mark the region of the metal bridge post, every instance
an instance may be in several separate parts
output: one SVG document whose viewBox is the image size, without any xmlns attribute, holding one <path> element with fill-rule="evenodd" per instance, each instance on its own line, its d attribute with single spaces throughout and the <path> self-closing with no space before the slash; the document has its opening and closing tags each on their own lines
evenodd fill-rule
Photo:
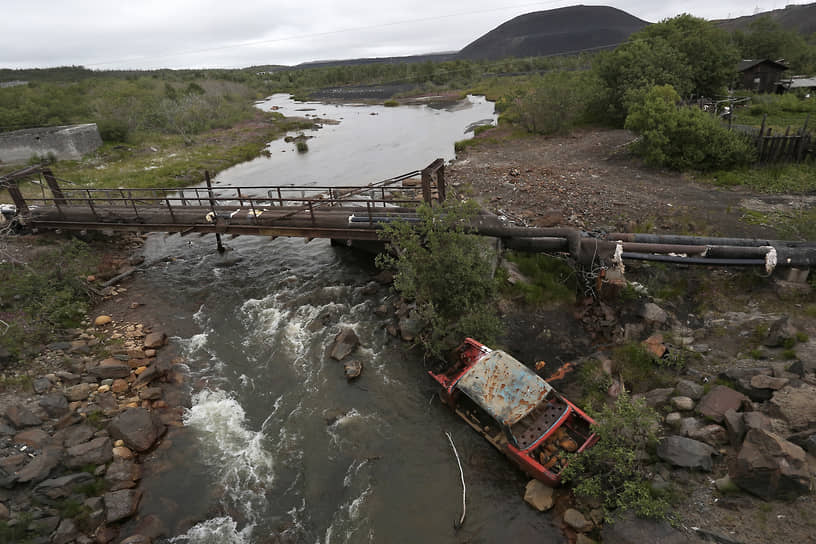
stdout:
<svg viewBox="0 0 816 544">
<path fill-rule="evenodd" d="M 211 181 L 210 177 L 209 172 L 205 170 L 205 179 L 207 187 L 211 210 L 214 216 L 214 223 L 217 229 L 218 218 L 215 209 L 215 200 L 213 194 Z M 220 253 L 224 253 L 225 249 L 222 243 L 221 237 L 220 233 L 216 232 L 215 233 L 217 245 L 217 251 Z"/>
</svg>

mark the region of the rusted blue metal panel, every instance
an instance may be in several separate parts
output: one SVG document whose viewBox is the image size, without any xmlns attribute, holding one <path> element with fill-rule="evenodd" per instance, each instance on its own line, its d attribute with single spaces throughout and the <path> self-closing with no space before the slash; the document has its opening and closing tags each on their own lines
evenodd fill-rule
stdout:
<svg viewBox="0 0 816 544">
<path fill-rule="evenodd" d="M 463 392 L 496 420 L 508 426 L 512 426 L 537 406 L 549 393 L 551 386 L 533 371 L 505 352 L 496 350 L 487 354 L 472 366 L 457 382 L 456 388 Z"/>
</svg>

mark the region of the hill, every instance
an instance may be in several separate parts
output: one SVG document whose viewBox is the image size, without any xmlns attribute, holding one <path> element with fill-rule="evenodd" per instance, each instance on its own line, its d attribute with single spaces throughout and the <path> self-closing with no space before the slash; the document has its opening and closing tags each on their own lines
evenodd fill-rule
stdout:
<svg viewBox="0 0 816 544">
<path fill-rule="evenodd" d="M 715 21 L 713 22 L 722 28 L 732 31 L 740 29 L 746 29 L 751 22 L 761 17 L 767 16 L 774 20 L 784 28 L 791 30 L 795 30 L 806 37 L 816 32 L 816 3 L 801 5 L 789 5 L 784 8 L 760 13 L 750 16 L 745 16 L 733 19 Z"/>
<path fill-rule="evenodd" d="M 628 36 L 644 27 L 649 23 L 618 9 L 606 6 L 580 6 L 575 6 L 531 13 L 519 16 L 506 22 L 469 44 L 458 53 L 458 58 L 473 60 L 552 55 L 614 46 L 626 40 Z"/>
</svg>

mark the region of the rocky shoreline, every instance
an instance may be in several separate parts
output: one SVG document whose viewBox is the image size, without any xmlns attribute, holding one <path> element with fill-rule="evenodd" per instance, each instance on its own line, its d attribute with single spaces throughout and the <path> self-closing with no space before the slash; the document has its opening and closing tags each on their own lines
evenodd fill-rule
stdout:
<svg viewBox="0 0 816 544">
<path fill-rule="evenodd" d="M 142 460 L 161 443 L 168 427 L 181 427 L 186 393 L 187 372 L 182 360 L 174 356 L 165 333 L 142 323 L 99 315 L 85 321 L 83 328 L 70 331 L 66 340 L 49 344 L 28 366 L 4 373 L 5 392 L 0 393 L 0 408 L 5 416 L 0 426 L 0 541 L 67 544 L 73 542 L 80 544 L 117 542 L 143 544 L 170 534 L 157 517 L 148 515 L 132 528 L 122 530 L 123 523 L 137 516 L 141 495 Z M 107 297 L 122 295 L 127 289 L 107 288 Z"/>
</svg>

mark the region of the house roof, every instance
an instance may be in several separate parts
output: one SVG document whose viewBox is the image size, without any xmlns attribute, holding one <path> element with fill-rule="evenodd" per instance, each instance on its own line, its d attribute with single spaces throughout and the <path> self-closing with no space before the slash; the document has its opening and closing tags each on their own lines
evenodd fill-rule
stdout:
<svg viewBox="0 0 816 544">
<path fill-rule="evenodd" d="M 738 63 L 737 71 L 742 72 L 754 67 L 760 64 L 766 63 L 780 70 L 787 70 L 788 68 L 785 64 L 767 59 L 757 59 L 753 60 L 749 59 L 747 60 L 743 60 Z"/>
<path fill-rule="evenodd" d="M 508 426 L 512 426 L 537 406 L 547 395 L 552 390 L 551 386 L 533 371 L 503 351 L 495 350 L 484 356 L 471 367 L 459 380 L 455 387 L 463 392 L 496 420 Z"/>
</svg>

